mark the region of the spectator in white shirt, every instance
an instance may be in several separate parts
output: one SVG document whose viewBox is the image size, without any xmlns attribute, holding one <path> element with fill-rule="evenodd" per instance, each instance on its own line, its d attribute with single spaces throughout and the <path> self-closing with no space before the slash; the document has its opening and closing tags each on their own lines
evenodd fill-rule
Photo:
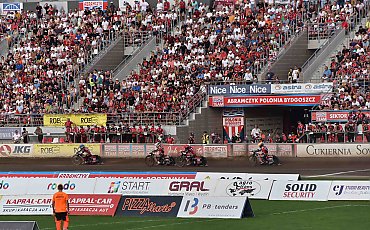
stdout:
<svg viewBox="0 0 370 230">
<path fill-rule="evenodd" d="M 15 130 L 14 134 L 13 135 L 12 139 L 15 144 L 19 144 L 21 140 L 21 134 L 17 131 L 19 130 Z"/>
</svg>

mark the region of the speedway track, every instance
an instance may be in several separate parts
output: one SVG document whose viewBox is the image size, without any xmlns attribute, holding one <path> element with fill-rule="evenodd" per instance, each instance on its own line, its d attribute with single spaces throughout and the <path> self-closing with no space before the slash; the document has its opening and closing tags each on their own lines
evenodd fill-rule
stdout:
<svg viewBox="0 0 370 230">
<path fill-rule="evenodd" d="M 362 179 L 370 179 L 370 158 L 285 158 L 281 158 L 282 166 L 253 166 L 248 162 L 246 158 L 214 160 L 208 159 L 209 167 L 185 167 L 167 166 L 147 167 L 144 162 L 144 159 L 104 159 L 104 165 L 86 165 L 76 166 L 72 164 L 70 159 L 62 158 L 10 158 L 0 158 L 0 171 L 6 172 L 7 171 L 141 171 L 180 171 L 184 172 L 189 171 L 228 172 L 261 173 L 298 173 L 302 176 L 325 177 L 358 177 Z"/>
</svg>

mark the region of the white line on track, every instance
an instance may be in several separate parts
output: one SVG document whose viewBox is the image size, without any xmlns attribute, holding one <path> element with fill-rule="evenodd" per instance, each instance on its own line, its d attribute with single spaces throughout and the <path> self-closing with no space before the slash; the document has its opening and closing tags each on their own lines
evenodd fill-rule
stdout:
<svg viewBox="0 0 370 230">
<path fill-rule="evenodd" d="M 305 176 L 308 178 L 323 177 L 328 176 L 332 176 L 346 174 L 360 172 L 365 172 L 370 171 L 370 169 L 359 169 L 361 170 L 356 170 L 344 171 L 333 173 L 319 175 Z"/>
</svg>

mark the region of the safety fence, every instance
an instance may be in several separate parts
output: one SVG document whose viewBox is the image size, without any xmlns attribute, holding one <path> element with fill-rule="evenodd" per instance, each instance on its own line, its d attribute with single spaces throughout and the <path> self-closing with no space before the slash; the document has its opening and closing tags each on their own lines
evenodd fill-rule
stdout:
<svg viewBox="0 0 370 230">
<path fill-rule="evenodd" d="M 240 218 L 253 216 L 253 212 L 248 199 L 277 200 L 293 200 L 316 201 L 341 200 L 370 200 L 370 181 L 305 181 L 299 180 L 299 174 L 259 174 L 237 173 L 217 173 L 203 172 L 193 173 L 194 178 L 174 178 L 170 179 L 166 178 L 155 179 L 139 177 L 144 173 L 131 172 L 131 178 L 114 177 L 104 178 L 37 178 L 25 176 L 21 178 L 2 177 L 0 194 L 2 198 L 0 202 L 0 215 L 52 215 L 52 196 L 57 190 L 59 184 L 63 185 L 63 190 L 69 194 L 70 215 L 88 215 L 133 216 L 143 217 L 149 216 L 186 217 L 209 218 Z M 163 175 L 173 176 L 173 173 L 164 172 Z M 23 186 L 30 183 L 34 186 Z M 117 174 L 129 174 L 122 172 Z"/>
<path fill-rule="evenodd" d="M 311 143 L 273 144 L 267 143 L 266 146 L 269 150 L 269 154 L 281 157 L 306 157 L 310 158 L 325 157 L 329 158 L 348 157 L 370 157 L 370 145 L 361 143 L 348 143 L 339 145 L 334 143 L 330 144 L 326 144 Z M 55 143 L 48 144 L 4 144 L 0 145 L 0 157 L 26 157 L 51 158 L 72 157 L 81 144 L 74 143 L 62 144 Z M 144 158 L 156 148 L 153 144 L 126 144 L 104 143 L 89 143 L 84 145 L 89 148 L 93 154 L 99 155 L 106 158 Z M 191 145 L 197 155 L 212 158 L 246 157 L 250 156 L 251 152 L 258 148 L 257 144 L 251 144 L 242 143 L 238 144 L 210 144 L 206 145 L 198 144 Z M 177 157 L 184 148 L 184 144 L 163 144 L 164 154 Z"/>
</svg>

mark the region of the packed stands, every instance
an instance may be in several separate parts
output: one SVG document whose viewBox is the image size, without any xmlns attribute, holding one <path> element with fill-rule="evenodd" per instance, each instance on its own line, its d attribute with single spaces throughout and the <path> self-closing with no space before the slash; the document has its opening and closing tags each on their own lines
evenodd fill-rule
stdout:
<svg viewBox="0 0 370 230">
<path fill-rule="evenodd" d="M 158 50 L 142 62 L 138 71 L 132 73 L 124 80 L 115 79 L 111 71 L 104 72 L 96 70 L 80 79 L 79 88 L 84 100 L 80 112 L 105 112 L 117 114 L 140 116 L 140 124 L 152 124 L 153 117 L 157 117 L 158 121 L 169 120 L 171 124 L 178 124 L 179 117 L 185 117 L 188 111 L 195 107 L 205 95 L 205 83 L 213 81 L 247 81 L 252 82 L 256 80 L 256 75 L 267 62 L 275 61 L 280 47 L 286 42 L 290 35 L 303 27 L 301 15 L 288 7 L 281 6 L 277 7 L 269 6 L 253 12 L 248 6 L 242 4 L 240 10 L 231 11 L 226 8 L 219 11 L 194 10 L 192 17 L 188 17 L 182 22 L 182 26 L 166 37 L 163 49 Z"/>
</svg>

